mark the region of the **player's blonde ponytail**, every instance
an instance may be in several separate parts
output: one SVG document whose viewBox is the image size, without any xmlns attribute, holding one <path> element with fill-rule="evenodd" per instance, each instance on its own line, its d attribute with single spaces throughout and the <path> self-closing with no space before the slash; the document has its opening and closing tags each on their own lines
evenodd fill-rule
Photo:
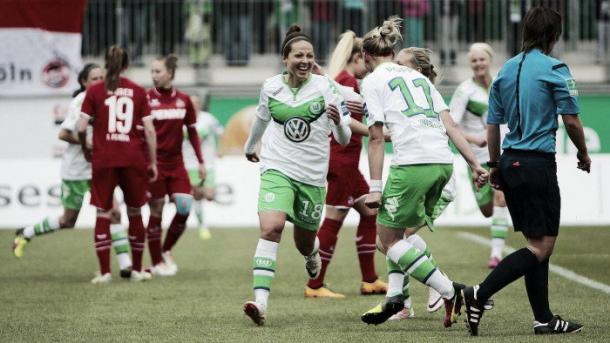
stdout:
<svg viewBox="0 0 610 343">
<path fill-rule="evenodd" d="M 402 50 L 401 49 L 401 53 L 406 53 L 410 55 L 412 64 L 416 66 L 420 69 L 422 74 L 425 76 L 434 84 L 439 74 L 438 68 L 431 62 L 431 57 L 432 51 L 428 49 L 416 47 L 410 47 Z"/>
<path fill-rule="evenodd" d="M 357 37 L 353 31 L 348 30 L 342 34 L 331 56 L 328 68 L 328 74 L 331 79 L 334 79 L 341 71 L 345 69 L 347 64 L 350 63 L 356 54 L 360 54 L 362 50 L 362 39 Z"/>
<path fill-rule="evenodd" d="M 393 54 L 395 46 L 402 40 L 402 36 L 400 32 L 400 24 L 402 19 L 396 16 L 393 16 L 384 21 L 381 26 L 377 27 L 370 31 L 364 36 L 363 45 L 363 50 L 367 53 L 373 56 L 389 56 Z"/>
</svg>

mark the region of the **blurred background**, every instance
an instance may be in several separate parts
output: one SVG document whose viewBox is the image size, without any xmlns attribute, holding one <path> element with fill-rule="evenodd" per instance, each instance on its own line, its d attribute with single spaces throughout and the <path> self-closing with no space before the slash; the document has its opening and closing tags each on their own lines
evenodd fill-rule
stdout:
<svg viewBox="0 0 610 343">
<path fill-rule="evenodd" d="M 562 129 L 558 134 L 558 157 L 566 167 L 559 170 L 565 202 L 563 219 L 576 224 L 610 224 L 610 184 L 602 175 L 610 175 L 610 101 L 610 0 L 197 0 L 5 0 L 0 5 L 0 42 L 4 48 L 0 53 L 0 221 L 0 227 L 17 225 L 27 215 L 59 211 L 59 160 L 65 146 L 57 140 L 58 125 L 65 116 L 71 93 L 76 87 L 75 76 L 85 62 L 102 63 L 103 51 L 111 44 L 118 43 L 127 49 L 131 63 L 126 75 L 147 88 L 152 85 L 149 69 L 151 61 L 161 54 L 176 53 L 180 58 L 175 85 L 190 93 L 204 95 L 207 100 L 205 106 L 226 128 L 220 143 L 219 186 L 224 188 L 218 201 L 212 204 L 212 223 L 224 225 L 256 225 L 257 167 L 245 162 L 241 155 L 260 88 L 265 79 L 280 72 L 283 68 L 279 48 L 287 28 L 296 22 L 313 38 L 317 61 L 324 66 L 341 32 L 351 29 L 361 36 L 393 14 L 404 18 L 402 47 L 414 46 L 427 47 L 433 51 L 433 61 L 443 71 L 438 87 L 448 101 L 458 84 L 472 76 L 467 55 L 468 47 L 475 42 L 488 42 L 495 51 L 492 69 L 493 76 L 506 60 L 520 51 L 520 34 L 524 13 L 533 6 L 543 5 L 556 9 L 564 18 L 563 34 L 552 54 L 567 63 L 577 82 L 589 149 L 595 154 L 593 175 L 585 176 L 575 172 L 574 150 Z M 465 225 L 483 223 L 465 179 L 466 168 L 458 160 L 462 190 L 455 204 L 442 219 L 447 224 Z M 236 210 L 245 213 L 242 219 L 231 216 Z M 369 172 L 364 158 L 363 172 Z M 222 216 L 233 217 L 227 222 Z"/>
</svg>

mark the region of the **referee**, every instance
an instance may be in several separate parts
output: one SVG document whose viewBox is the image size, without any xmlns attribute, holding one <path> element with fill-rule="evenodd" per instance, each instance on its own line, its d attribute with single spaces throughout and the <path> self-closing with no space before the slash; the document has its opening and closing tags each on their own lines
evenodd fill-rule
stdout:
<svg viewBox="0 0 610 343">
<path fill-rule="evenodd" d="M 488 118 L 488 147 L 490 154 L 490 181 L 493 186 L 504 191 L 508 208 L 513 221 L 515 231 L 521 231 L 527 241 L 527 246 L 509 255 L 478 285 L 465 288 L 463 292 L 469 330 L 472 336 L 478 335 L 478 327 L 484 311 L 483 305 L 491 296 L 524 275 L 527 293 L 534 316 L 534 334 L 570 333 L 582 331 L 583 325 L 565 320 L 550 311 L 548 299 L 548 280 L 549 262 L 559 230 L 560 208 L 560 194 L 557 180 L 555 155 L 556 133 L 559 114 L 570 138 L 577 148 L 578 168 L 590 172 L 591 161 L 588 155 L 582 126 L 579 117 L 578 93 L 567 65 L 549 55 L 561 35 L 562 21 L 560 14 L 550 8 L 536 7 L 528 12 L 524 20 L 522 52 L 505 63 L 493 84 L 490 92 Z M 500 136 L 499 125 L 507 123 L 510 131 L 505 137 L 502 147 L 504 151 L 500 157 Z"/>
</svg>

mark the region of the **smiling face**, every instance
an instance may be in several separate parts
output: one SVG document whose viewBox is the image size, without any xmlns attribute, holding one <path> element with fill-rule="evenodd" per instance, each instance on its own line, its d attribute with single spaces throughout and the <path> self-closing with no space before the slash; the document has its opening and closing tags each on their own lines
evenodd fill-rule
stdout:
<svg viewBox="0 0 610 343">
<path fill-rule="evenodd" d="M 470 53 L 470 66 L 472 70 L 475 77 L 484 77 L 490 73 L 490 67 L 491 59 L 489 55 L 485 51 L 479 50 L 475 50 Z"/>
<path fill-rule="evenodd" d="M 91 84 L 97 81 L 103 80 L 104 78 L 104 74 L 101 68 L 94 68 L 89 71 L 89 72 L 85 81 L 85 87 L 87 87 Z"/>
<path fill-rule="evenodd" d="M 304 40 L 303 40 L 292 43 L 289 47 L 290 51 L 287 56 L 283 60 L 290 78 L 297 83 L 302 83 L 309 77 L 315 61 L 315 57 L 312 44 Z"/>
<path fill-rule="evenodd" d="M 155 60 L 152 62 L 151 73 L 153 83 L 156 88 L 167 88 L 171 87 L 172 77 L 171 73 L 169 71 L 162 60 Z"/>
</svg>

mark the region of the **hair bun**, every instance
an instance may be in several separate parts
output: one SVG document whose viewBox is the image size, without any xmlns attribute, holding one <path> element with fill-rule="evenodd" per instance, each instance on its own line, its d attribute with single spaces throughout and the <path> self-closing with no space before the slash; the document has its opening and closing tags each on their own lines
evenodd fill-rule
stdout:
<svg viewBox="0 0 610 343">
<path fill-rule="evenodd" d="M 294 33 L 301 32 L 302 30 L 300 26 L 295 24 L 292 24 L 288 29 L 285 36 L 287 36 Z"/>
</svg>

